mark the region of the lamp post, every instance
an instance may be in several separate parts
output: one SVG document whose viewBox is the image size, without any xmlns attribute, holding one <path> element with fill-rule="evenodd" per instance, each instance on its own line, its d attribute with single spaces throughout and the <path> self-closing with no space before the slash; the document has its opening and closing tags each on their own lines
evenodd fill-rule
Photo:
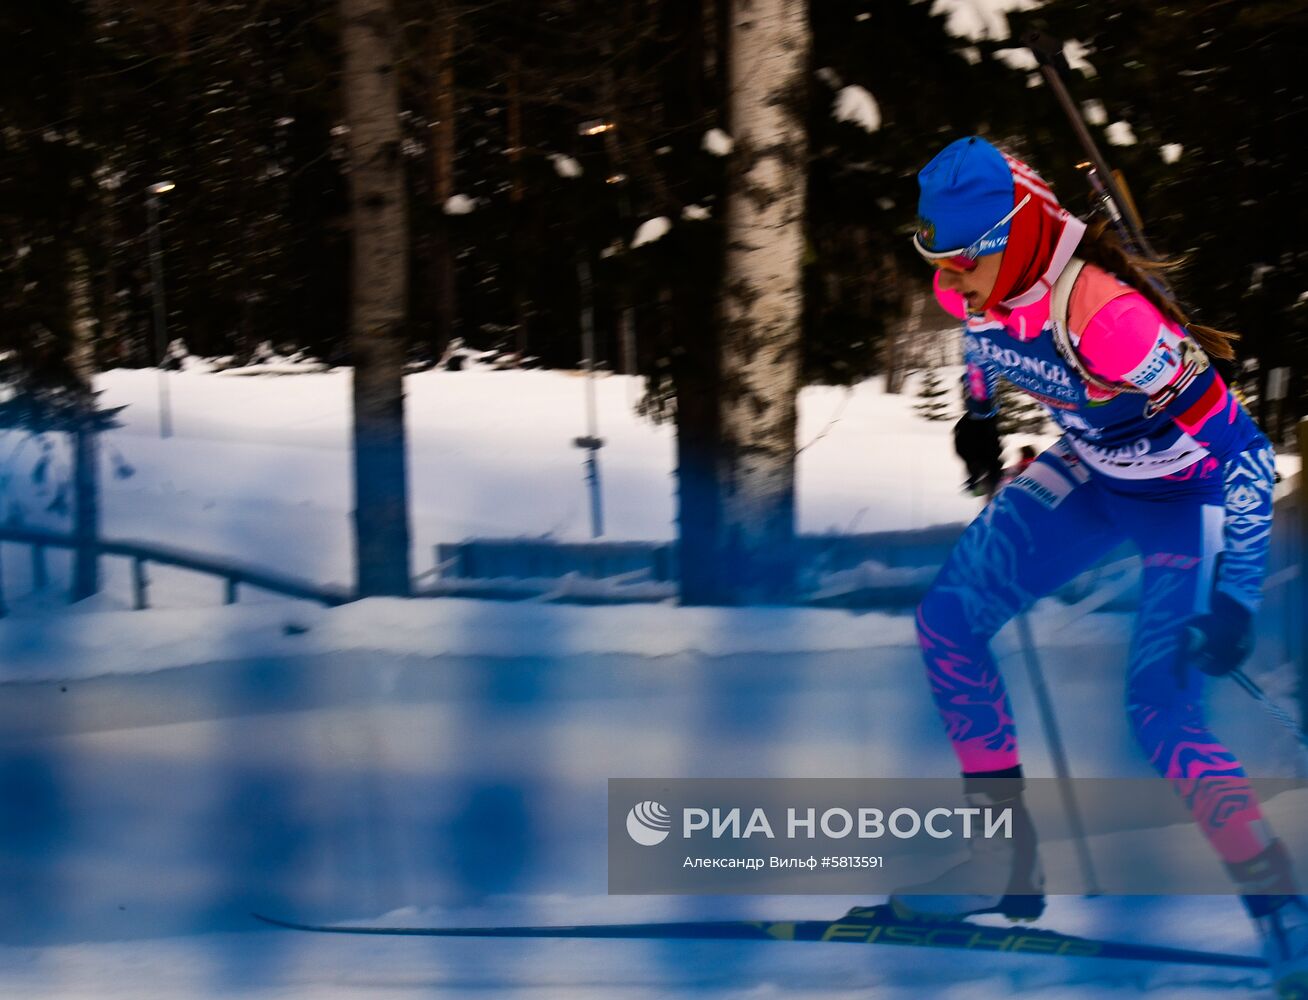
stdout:
<svg viewBox="0 0 1308 1000">
<path fill-rule="evenodd" d="M 605 442 L 599 435 L 595 377 L 596 346 L 594 324 L 593 288 L 589 256 L 583 242 L 576 255 L 581 316 L 581 350 L 583 362 L 586 423 L 586 434 L 573 439 L 574 446 L 586 452 L 585 469 L 590 505 L 591 537 L 598 538 L 604 535 L 604 518 L 599 453 Z M 579 136 L 597 136 L 612 132 L 616 126 L 611 121 L 593 120 L 579 124 L 577 131 Z"/>
<path fill-rule="evenodd" d="M 599 539 L 604 533 L 602 494 L 598 454 L 604 443 L 598 432 L 598 418 L 595 381 L 595 346 L 591 273 L 589 263 L 583 254 L 579 254 L 577 265 L 581 303 L 581 322 L 586 418 L 586 435 L 574 438 L 573 445 L 588 452 L 585 465 L 590 504 L 591 536 Z"/>
<path fill-rule="evenodd" d="M 175 184 L 169 180 L 150 184 L 147 190 L 146 204 L 148 217 L 152 296 L 155 334 L 156 362 L 158 366 L 158 381 L 160 428 L 161 439 L 171 436 L 171 412 L 167 378 L 164 366 L 166 360 L 167 338 L 161 251 L 158 229 L 159 215 L 159 196 L 174 190 Z"/>
</svg>

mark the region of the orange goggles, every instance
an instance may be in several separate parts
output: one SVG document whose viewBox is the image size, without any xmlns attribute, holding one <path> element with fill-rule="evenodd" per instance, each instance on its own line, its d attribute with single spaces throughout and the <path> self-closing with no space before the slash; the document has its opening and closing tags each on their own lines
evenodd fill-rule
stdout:
<svg viewBox="0 0 1308 1000">
<path fill-rule="evenodd" d="M 993 253 L 1004 248 L 1008 238 L 1007 231 L 1000 233 L 1001 228 L 1008 224 L 1031 199 L 1031 195 L 1027 194 L 1002 218 L 968 247 L 955 250 L 941 251 L 931 251 L 922 241 L 920 233 L 915 233 L 912 238 L 913 245 L 919 254 L 937 269 L 961 273 L 969 273 L 977 268 L 979 257 L 984 253 Z"/>
<path fill-rule="evenodd" d="M 956 273 L 970 273 L 978 267 L 978 259 L 959 252 L 952 256 L 927 258 L 929 263 L 938 270 L 948 271 Z"/>
</svg>

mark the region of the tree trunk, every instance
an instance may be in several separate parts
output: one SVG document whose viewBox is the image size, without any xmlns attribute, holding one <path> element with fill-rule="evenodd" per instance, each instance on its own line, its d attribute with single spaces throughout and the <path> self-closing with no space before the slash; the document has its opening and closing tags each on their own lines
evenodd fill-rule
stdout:
<svg viewBox="0 0 1308 1000">
<path fill-rule="evenodd" d="M 507 78 L 508 97 L 506 117 L 508 153 L 511 167 L 510 216 L 516 231 L 523 231 L 525 188 L 522 169 L 522 156 L 524 140 L 521 91 L 522 77 L 521 58 L 516 52 L 509 55 L 509 66 Z M 528 299 L 523 250 L 515 247 L 510 264 L 509 282 L 513 309 L 514 349 L 520 359 L 527 357 L 529 345 Z"/>
<path fill-rule="evenodd" d="M 73 533 L 76 541 L 70 599 L 78 601 L 98 594 L 100 587 L 98 541 L 100 532 L 99 484 L 99 438 L 93 421 L 96 405 L 94 393 L 95 349 L 93 303 L 89 268 L 85 252 L 79 247 L 73 246 L 67 251 L 68 313 L 71 333 L 70 366 L 77 383 L 76 389 L 79 405 L 78 419 L 73 431 Z"/>
<path fill-rule="evenodd" d="M 687 289 L 679 289 L 674 293 L 671 319 L 681 333 L 692 333 L 683 340 L 686 349 L 673 357 L 673 376 L 676 392 L 678 523 L 677 551 L 680 574 L 680 602 L 684 605 L 713 605 L 727 602 L 727 592 L 719 557 L 722 522 L 720 385 L 717 327 L 711 306 L 703 307 Z"/>
<path fill-rule="evenodd" d="M 809 35 L 806 0 L 733 0 L 731 12 L 730 109 L 735 148 L 727 200 L 726 272 L 722 292 L 722 361 L 723 563 L 732 601 L 739 603 L 778 602 L 792 598 L 795 585 L 795 455 L 796 399 L 799 384 L 806 140 L 802 113 Z"/>
<path fill-rule="evenodd" d="M 432 161 L 432 188 L 438 222 L 432 245 L 436 303 L 436 338 L 432 348 L 433 358 L 440 358 L 454 335 L 457 311 L 457 287 L 455 277 L 455 261 L 448 218 L 444 213 L 444 204 L 455 194 L 454 177 L 456 146 L 456 111 L 454 63 L 457 25 L 452 0 L 438 0 L 435 27 L 431 34 L 434 90 L 431 96 L 431 105 L 435 116 Z"/>
<path fill-rule="evenodd" d="M 349 130 L 352 249 L 351 349 L 353 369 L 356 574 L 358 595 L 408 595 L 410 583 L 409 537 L 403 386 L 405 305 L 407 292 L 407 226 L 403 165 L 401 157 L 398 82 L 395 63 L 397 25 L 391 0 L 340 0 L 343 30 L 345 117 Z"/>
<path fill-rule="evenodd" d="M 907 348 L 921 334 L 919 329 L 927 295 L 920 289 L 913 289 L 907 293 L 908 302 L 902 316 L 892 319 L 887 326 L 883 350 L 883 362 L 885 373 L 885 393 L 898 394 L 902 392 L 906 374 L 904 354 Z"/>
<path fill-rule="evenodd" d="M 720 580 L 718 554 L 721 519 L 719 394 L 721 382 L 717 293 L 722 271 L 722 244 L 717 235 L 673 230 L 666 239 L 682 239 L 683 245 L 674 256 L 680 265 L 666 271 L 667 284 L 660 296 L 660 340 L 673 348 L 669 353 L 670 373 L 675 395 L 677 467 L 677 545 L 681 603 L 693 605 L 721 603 L 723 590 Z M 672 153 L 659 157 L 660 166 L 672 174 L 690 174 L 699 155 L 705 107 L 715 105 L 722 88 L 715 79 L 722 62 L 705 60 L 706 39 L 720 36 L 714 24 L 719 12 L 710 0 L 664 0 L 660 8 L 660 34 L 668 46 L 661 85 L 665 129 L 677 135 Z"/>
</svg>

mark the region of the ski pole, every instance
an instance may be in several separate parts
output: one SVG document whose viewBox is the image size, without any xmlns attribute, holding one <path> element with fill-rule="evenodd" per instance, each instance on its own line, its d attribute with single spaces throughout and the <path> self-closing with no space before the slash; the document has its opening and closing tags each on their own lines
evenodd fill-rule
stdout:
<svg viewBox="0 0 1308 1000">
<path fill-rule="evenodd" d="M 1086 835 L 1070 774 L 1066 756 L 1053 706 L 1035 648 L 1029 620 L 1026 613 L 1017 615 L 1017 622 L 1029 675 L 1044 728 L 1061 796 L 1076 849 L 1079 864 L 1088 895 L 1100 895 L 1101 891 L 1087 844 Z"/>
<path fill-rule="evenodd" d="M 1260 686 L 1240 669 L 1231 670 L 1229 675 L 1235 682 L 1263 706 L 1269 716 L 1285 729 L 1292 733 L 1301 746 L 1308 748 L 1308 736 L 1291 716 L 1271 699 Z"/>
</svg>

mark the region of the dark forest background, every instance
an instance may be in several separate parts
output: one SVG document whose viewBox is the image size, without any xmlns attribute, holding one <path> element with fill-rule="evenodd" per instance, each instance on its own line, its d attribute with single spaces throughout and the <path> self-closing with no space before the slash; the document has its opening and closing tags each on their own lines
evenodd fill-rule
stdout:
<svg viewBox="0 0 1308 1000">
<path fill-rule="evenodd" d="M 349 212 L 336 5 L 302 0 L 49 0 L 0 8 L 0 345 L 10 369 L 57 380 L 75 340 L 69 307 L 72 260 L 89 274 L 97 367 L 156 364 L 145 189 L 159 180 L 177 185 L 159 203 L 168 333 L 197 355 L 249 358 L 261 342 L 348 364 Z M 723 19 L 713 0 L 400 0 L 402 96 L 412 270 L 407 339 L 412 364 L 435 364 L 455 336 L 474 348 L 516 352 L 551 367 L 577 365 L 581 348 L 578 261 L 591 266 L 600 361 L 649 376 L 653 409 L 668 402 L 670 368 L 696 334 L 678 303 L 696 285 L 715 296 L 725 160 L 703 148 L 706 131 L 729 128 L 720 91 Z M 1073 97 L 1102 105 L 1105 123 L 1128 122 L 1138 143 L 1112 146 L 1099 123 L 1091 130 L 1125 176 L 1157 248 L 1190 261 L 1178 287 L 1198 320 L 1240 330 L 1251 393 L 1271 367 L 1291 367 L 1290 415 L 1304 414 L 1308 363 L 1308 176 L 1293 151 L 1308 125 L 1303 65 L 1308 21 L 1303 5 L 1280 0 L 1171 4 L 1057 0 L 1009 20 L 1013 39 L 1036 27 L 1081 43 L 1093 70 L 1071 73 Z M 826 0 L 812 3 L 804 369 L 807 381 L 850 383 L 896 364 L 893 336 L 929 277 L 906 242 L 914 219 L 915 171 L 948 140 L 976 130 L 1016 150 L 1050 178 L 1071 209 L 1090 209 L 1074 135 L 1048 90 L 1012 51 L 1017 41 L 952 38 L 930 2 Z M 831 113 L 840 88 L 861 85 L 878 101 L 882 125 L 872 133 Z M 673 223 L 663 240 L 630 249 L 638 225 L 660 215 Z M 578 162 L 581 176 L 563 176 L 561 156 Z M 1160 152 L 1169 143 L 1183 150 L 1170 164 Z"/>
</svg>

